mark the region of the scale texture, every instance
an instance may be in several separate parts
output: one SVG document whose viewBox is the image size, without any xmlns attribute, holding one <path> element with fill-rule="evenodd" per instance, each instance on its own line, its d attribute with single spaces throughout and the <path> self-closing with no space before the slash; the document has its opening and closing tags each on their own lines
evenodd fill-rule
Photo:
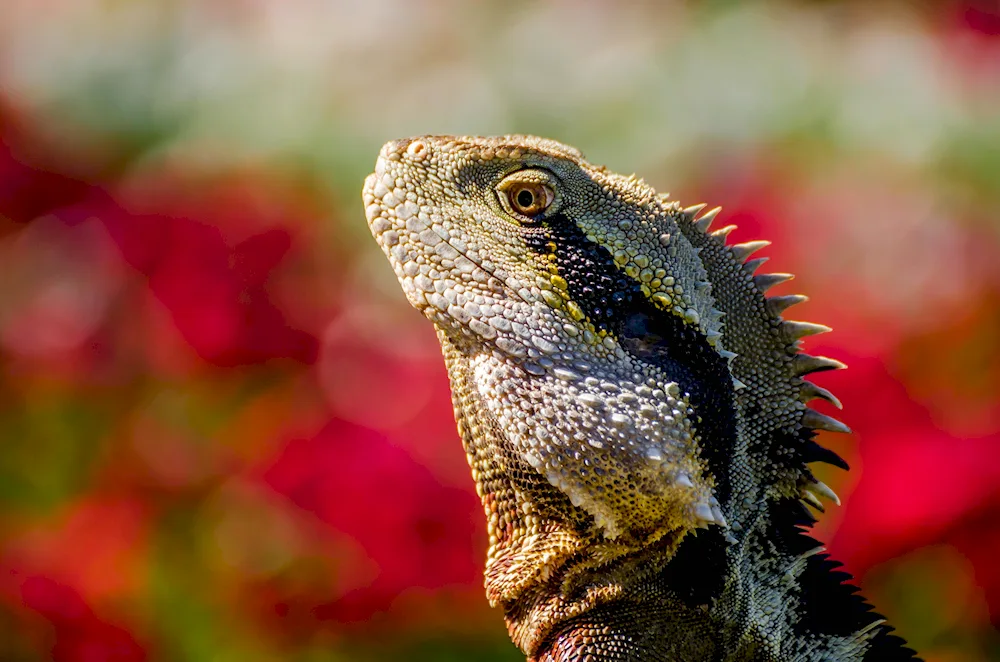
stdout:
<svg viewBox="0 0 1000 662">
<path fill-rule="evenodd" d="M 790 274 L 755 274 L 764 260 L 749 257 L 768 242 L 726 245 L 730 227 L 710 230 L 719 209 L 684 208 L 633 176 L 622 176 L 590 163 L 575 148 L 533 136 L 472 137 L 428 136 L 387 142 L 363 190 L 370 230 L 387 256 L 409 301 L 435 325 L 449 372 L 457 424 L 488 523 L 489 545 L 484 582 L 489 602 L 503 611 L 512 640 L 532 661 L 644 661 L 913 660 L 915 656 L 861 597 L 805 530 L 834 493 L 810 473 L 809 462 L 846 463 L 813 440 L 816 430 L 848 432 L 845 425 L 806 406 L 817 397 L 840 406 L 833 394 L 803 379 L 811 373 L 845 367 L 835 360 L 800 353 L 798 340 L 828 327 L 783 319 L 785 310 L 806 297 L 764 295 Z"/>
</svg>

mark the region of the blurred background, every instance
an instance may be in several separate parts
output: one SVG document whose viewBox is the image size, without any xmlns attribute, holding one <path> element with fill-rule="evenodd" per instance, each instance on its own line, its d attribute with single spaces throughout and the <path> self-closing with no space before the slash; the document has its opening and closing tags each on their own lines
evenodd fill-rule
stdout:
<svg viewBox="0 0 1000 662">
<path fill-rule="evenodd" d="M 0 660 L 7 662 L 502 660 L 522 660 L 483 595 L 484 521 L 454 428 L 444 367 L 431 326 L 409 308 L 365 224 L 359 188 L 384 140 L 425 133 L 537 133 L 576 145 L 594 162 L 642 177 L 683 202 L 721 204 L 736 240 L 771 239 L 769 268 L 799 275 L 784 291 L 810 294 L 796 316 L 837 327 L 807 348 L 846 361 L 852 369 L 816 379 L 842 397 L 853 436 L 825 435 L 821 441 L 848 459 L 854 470 L 818 469 L 845 501 L 822 519 L 817 532 L 904 637 L 932 661 L 1000 660 L 1000 40 L 1000 8 L 996 2 L 686 2 L 682 3 L 263 0 L 4 0 L 0 5 Z"/>
</svg>

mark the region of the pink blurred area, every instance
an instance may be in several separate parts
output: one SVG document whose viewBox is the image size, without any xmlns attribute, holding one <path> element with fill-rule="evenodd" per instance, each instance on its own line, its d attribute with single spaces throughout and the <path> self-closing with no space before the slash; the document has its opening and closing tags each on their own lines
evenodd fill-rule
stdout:
<svg viewBox="0 0 1000 662">
<path fill-rule="evenodd" d="M 227 620 L 236 633 L 263 627 L 271 647 L 291 646 L 302 633 L 319 640 L 394 609 L 405 622 L 417 606 L 405 604 L 407 595 L 430 591 L 448 608 L 479 599 L 483 534 L 481 509 L 470 484 L 452 484 L 467 471 L 453 429 L 447 380 L 431 333 L 421 354 L 399 355 L 362 334 L 348 319 L 364 308 L 359 296 L 340 301 L 336 285 L 346 268 L 313 242 L 319 215 L 314 195 L 263 172 L 235 172 L 218 181 L 183 181 L 166 171 L 121 188 L 114 179 L 91 182 L 59 173 L 59 153 L 35 142 L 22 116 L 7 108 L 0 166 L 0 247 L 6 272 L 0 322 L 3 361 L 4 471 L 18 474 L 0 520 L 0 598 L 5 606 L 7 634 L 21 640 L 5 653 L 30 651 L 59 660 L 128 660 L 174 657 L 157 624 L 156 610 L 169 607 L 170 595 L 157 596 L 156 582 L 206 583 L 189 596 Z M 374 417 L 367 425 L 336 415 L 324 394 L 324 382 L 339 400 L 369 399 L 353 416 Z M 434 605 L 410 627 L 437 618 Z M 392 415 L 394 391 L 404 411 Z M 197 571 L 185 565 L 188 554 L 196 557 Z M 432 458 L 447 446 L 446 464 Z"/>
<path fill-rule="evenodd" d="M 697 108 L 675 118 L 692 150 L 660 157 L 647 151 L 680 135 L 648 136 L 650 118 L 594 98 L 594 80 L 553 99 L 519 99 L 461 35 L 484 19 L 445 2 L 429 3 L 426 15 L 396 3 L 322 10 L 304 2 L 295 11 L 254 3 L 222 3 L 236 16 L 212 19 L 254 26 L 251 55 L 269 48 L 295 61 L 255 89 L 177 119 L 135 128 L 124 92 L 118 105 L 100 106 L 102 95 L 138 82 L 97 78 L 71 99 L 77 63 L 61 62 L 73 76 L 38 70 L 11 46 L 31 9 L 20 2 L 3 11 L 0 122 L 0 659 L 16 661 L 521 659 L 482 594 L 485 522 L 453 424 L 447 380 L 432 329 L 405 303 L 366 229 L 358 191 L 382 140 L 436 129 L 462 132 L 470 118 L 497 119 L 493 131 L 560 131 L 579 108 L 577 144 L 595 160 L 646 157 L 646 181 L 671 186 L 683 202 L 697 197 L 725 207 L 720 221 L 738 224 L 733 240 L 769 238 L 770 268 L 800 275 L 786 290 L 812 296 L 795 313 L 836 327 L 835 333 L 807 341 L 807 350 L 844 360 L 851 370 L 816 378 L 842 398 L 853 437 L 822 436 L 854 469 L 819 469 L 845 502 L 822 518 L 817 532 L 877 605 L 928 660 L 1000 660 L 1000 232 L 996 211 L 1000 206 L 1000 14 L 990 2 L 879 14 L 858 3 L 829 3 L 826 15 L 796 2 L 789 14 L 713 13 L 690 8 L 650 16 L 593 9 L 574 15 L 574 31 L 606 26 L 613 43 L 589 50 L 594 66 L 647 56 L 639 25 L 685 25 L 723 43 L 746 28 L 767 32 L 787 20 L 802 33 L 838 19 L 905 93 L 932 100 L 939 84 L 953 93 L 941 113 L 894 134 L 895 116 L 871 126 L 878 107 L 852 115 L 849 95 L 875 94 L 881 86 L 851 88 L 866 72 L 848 73 L 843 126 L 826 117 L 759 119 L 769 137 L 755 142 L 736 132 L 742 112 L 704 128 Z M 210 76 L 236 33 L 212 32 L 194 9 L 177 19 L 203 57 L 185 76 Z M 346 61 L 388 78 L 395 63 L 420 56 L 438 67 L 414 89 L 363 82 Z M 104 20 L 84 3 L 52 3 L 50 10 L 90 31 Z M 278 104 L 256 121 L 254 105 L 324 90 L 313 115 Z M 381 31 L 372 22 L 412 37 L 393 58 L 364 41 Z M 302 36 L 313 11 L 347 44 L 336 60 L 321 35 Z M 914 56 L 927 57 L 938 77 L 909 83 L 895 72 Z M 532 18 L 495 5 L 481 16 L 504 15 L 513 40 L 533 29 Z M 446 102 L 424 94 L 455 79 L 469 86 Z M 39 62 L 57 51 L 58 32 L 39 30 Z M 706 57 L 689 79 L 699 86 L 722 66 Z M 443 64 L 420 26 L 456 49 Z M 253 142 L 281 128 L 309 134 L 271 137 L 281 148 Z M 840 57 L 832 51 L 809 55 L 824 72 Z M 659 71 L 636 73 L 642 95 Z M 569 29 L 549 47 L 575 49 Z M 932 145 L 920 144 L 921 130 L 941 134 Z M 566 9 L 554 2 L 539 15 L 547 19 Z M 125 39 L 129 23 L 115 23 L 114 39 Z M 335 94 L 373 95 L 361 105 Z"/>
</svg>

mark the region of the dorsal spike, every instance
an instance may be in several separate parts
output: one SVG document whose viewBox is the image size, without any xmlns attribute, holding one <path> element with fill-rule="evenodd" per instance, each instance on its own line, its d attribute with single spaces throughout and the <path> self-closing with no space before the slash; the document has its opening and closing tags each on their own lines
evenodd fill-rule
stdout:
<svg viewBox="0 0 1000 662">
<path fill-rule="evenodd" d="M 817 443 L 816 441 L 810 439 L 804 442 L 802 452 L 803 460 L 807 463 L 816 462 L 820 462 L 832 465 L 842 469 L 846 471 L 850 469 L 848 463 L 835 452 Z"/>
<path fill-rule="evenodd" d="M 809 300 L 807 296 L 799 294 L 794 294 L 767 298 L 766 305 L 770 313 L 776 317 L 789 307 Z"/>
<path fill-rule="evenodd" d="M 721 207 L 715 207 L 704 214 L 694 222 L 696 228 L 703 233 L 707 232 L 711 224 L 721 211 Z"/>
<path fill-rule="evenodd" d="M 698 203 L 700 204 L 693 205 L 683 209 L 682 212 L 688 219 L 693 221 L 695 217 L 699 212 L 708 205 L 705 203 Z"/>
<path fill-rule="evenodd" d="M 822 371 L 843 369 L 847 367 L 844 363 L 827 357 L 814 356 L 800 353 L 795 356 L 792 361 L 792 370 L 796 376 L 801 376 Z"/>
<path fill-rule="evenodd" d="M 791 340 L 796 340 L 813 335 L 825 333 L 832 331 L 832 328 L 825 325 L 799 321 L 784 321 L 781 326 L 782 332 Z"/>
<path fill-rule="evenodd" d="M 762 265 L 770 259 L 767 257 L 761 257 L 746 261 L 744 264 L 744 268 L 748 273 L 752 274 Z"/>
<path fill-rule="evenodd" d="M 802 415 L 801 422 L 803 426 L 815 429 L 848 434 L 852 431 L 845 424 L 838 420 L 820 413 L 814 410 L 807 408 Z"/>
<path fill-rule="evenodd" d="M 800 499 L 817 510 L 821 512 L 825 513 L 825 509 L 822 503 L 813 492 L 809 491 L 806 487 L 800 493 Z"/>
<path fill-rule="evenodd" d="M 711 236 L 720 238 L 724 240 L 733 230 L 737 229 L 737 225 L 728 225 L 721 228 L 710 233 Z"/>
<path fill-rule="evenodd" d="M 771 244 L 771 242 L 764 240 L 760 240 L 758 241 L 752 241 L 730 246 L 730 249 L 735 257 L 739 262 L 743 262 L 753 253 Z"/>
<path fill-rule="evenodd" d="M 807 402 L 816 399 L 821 399 L 827 401 L 838 409 L 843 409 L 843 405 L 839 399 L 832 393 L 828 390 L 813 383 L 804 381 L 800 390 L 800 397 L 803 402 Z"/>
<path fill-rule="evenodd" d="M 827 485 L 821 481 L 815 480 L 806 485 L 806 489 L 820 497 L 828 499 L 840 507 L 841 501 L 838 495 Z"/>
<path fill-rule="evenodd" d="M 880 618 L 870 623 L 857 632 L 854 636 L 860 637 L 866 634 L 876 628 L 882 626 L 887 622 L 885 618 Z M 892 629 L 890 627 L 890 632 Z"/>
<path fill-rule="evenodd" d="M 770 273 L 764 274 L 754 275 L 754 284 L 761 293 L 765 293 L 774 286 L 793 279 L 794 275 L 787 273 Z"/>
<path fill-rule="evenodd" d="M 795 502 L 799 504 L 800 510 L 797 514 L 797 523 L 806 526 L 811 526 L 818 522 L 817 517 L 800 501 Z"/>
<path fill-rule="evenodd" d="M 827 548 L 824 546 L 817 546 L 803 553 L 798 557 L 800 560 L 804 560 L 810 557 L 827 551 Z"/>
</svg>

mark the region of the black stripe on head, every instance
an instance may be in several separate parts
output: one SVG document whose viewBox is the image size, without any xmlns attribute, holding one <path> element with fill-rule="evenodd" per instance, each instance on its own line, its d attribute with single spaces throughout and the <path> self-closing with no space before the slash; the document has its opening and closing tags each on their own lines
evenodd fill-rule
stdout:
<svg viewBox="0 0 1000 662">
<path fill-rule="evenodd" d="M 736 439 L 736 422 L 732 381 L 725 361 L 709 344 L 706 337 L 696 328 L 669 312 L 658 309 L 641 291 L 640 283 L 618 268 L 610 252 L 604 247 L 589 240 L 576 223 L 561 214 L 555 214 L 544 222 L 544 232 L 531 233 L 527 239 L 530 248 L 536 252 L 554 255 L 559 274 L 566 280 L 571 298 L 579 305 L 596 328 L 611 333 L 634 359 L 660 368 L 688 394 L 698 417 L 696 427 L 701 438 L 701 454 L 715 478 L 718 497 L 724 503 L 730 492 L 729 468 Z"/>
</svg>

